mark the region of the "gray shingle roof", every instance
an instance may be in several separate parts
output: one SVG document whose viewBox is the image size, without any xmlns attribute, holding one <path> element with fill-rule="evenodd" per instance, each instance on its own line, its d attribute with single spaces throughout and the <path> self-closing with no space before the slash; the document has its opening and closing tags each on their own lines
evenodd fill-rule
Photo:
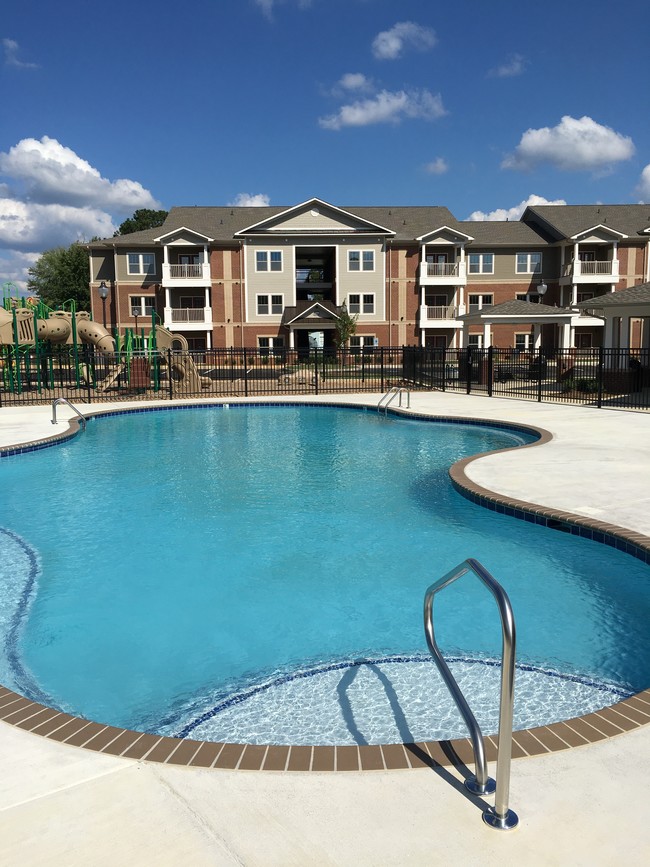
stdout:
<svg viewBox="0 0 650 867">
<path fill-rule="evenodd" d="M 601 224 L 631 237 L 643 237 L 642 232 L 650 226 L 650 204 L 645 205 L 576 205 L 554 206 L 545 205 L 528 207 L 522 216 L 522 220 L 529 222 L 539 220 L 559 239 L 571 237 L 582 231 Z"/>
<path fill-rule="evenodd" d="M 534 247 L 538 246 L 543 247 L 556 240 L 540 227 L 516 221 L 466 221 L 458 224 L 463 232 L 474 238 L 473 246 L 490 247 L 501 246 Z"/>
<path fill-rule="evenodd" d="M 575 306 L 582 309 L 601 308 L 613 305 L 627 304 L 634 305 L 646 303 L 650 305 L 650 283 L 644 283 L 625 289 L 595 297 L 586 301 L 580 302 Z"/>
<path fill-rule="evenodd" d="M 517 300 L 510 300 L 497 305 L 485 307 L 480 311 L 469 313 L 457 318 L 462 319 L 479 319 L 483 317 L 488 318 L 495 316 L 507 317 L 511 316 L 522 317 L 526 316 L 535 318 L 542 317 L 555 317 L 563 315 L 577 315 L 572 310 L 539 303 Z"/>
</svg>

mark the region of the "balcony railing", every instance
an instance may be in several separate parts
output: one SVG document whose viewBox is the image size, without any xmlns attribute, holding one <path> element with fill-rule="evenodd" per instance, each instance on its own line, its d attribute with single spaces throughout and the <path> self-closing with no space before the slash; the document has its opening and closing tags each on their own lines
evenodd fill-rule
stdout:
<svg viewBox="0 0 650 867">
<path fill-rule="evenodd" d="M 206 317 L 205 308 L 171 308 L 171 319 L 173 323 L 192 322 L 196 322 L 201 323 L 206 322 Z"/>
<path fill-rule="evenodd" d="M 186 282 L 193 281 L 210 281 L 210 267 L 209 263 L 199 263 L 195 264 L 163 264 L 163 282 L 168 281 L 182 281 Z"/>
<path fill-rule="evenodd" d="M 435 320 L 448 319 L 455 319 L 458 314 L 458 307 L 453 305 L 445 306 L 431 306 L 427 305 L 425 308 L 426 312 L 426 318 Z"/>
<path fill-rule="evenodd" d="M 459 263 L 430 263 L 426 262 L 426 276 L 432 277 L 459 276 Z"/>
<path fill-rule="evenodd" d="M 569 263 L 564 266 L 563 277 L 595 277 L 618 278 L 619 272 L 619 263 L 617 258 L 612 260 L 590 261 L 584 261 L 580 260 Z"/>
</svg>

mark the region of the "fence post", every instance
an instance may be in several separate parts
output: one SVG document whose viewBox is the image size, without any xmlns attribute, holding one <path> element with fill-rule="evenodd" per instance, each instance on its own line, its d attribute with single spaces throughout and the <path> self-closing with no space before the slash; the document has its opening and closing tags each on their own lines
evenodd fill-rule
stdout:
<svg viewBox="0 0 650 867">
<path fill-rule="evenodd" d="M 314 350 L 314 386 L 316 396 L 319 392 L 318 387 L 318 367 L 319 363 L 318 354 L 319 351 L 317 347 Z"/>
<path fill-rule="evenodd" d="M 381 391 L 383 394 L 385 390 L 384 379 L 385 379 L 384 374 L 384 347 L 380 347 L 380 375 Z"/>
<path fill-rule="evenodd" d="M 472 347 L 468 345 L 466 356 L 466 393 L 469 394 L 471 393 L 471 377 L 473 360 L 472 355 Z"/>
<path fill-rule="evenodd" d="M 537 367 L 538 365 L 538 380 L 537 401 L 542 403 L 542 376 L 543 356 L 541 348 L 538 354 Z"/>
<path fill-rule="evenodd" d="M 598 376 L 597 380 L 598 384 L 597 405 L 597 408 L 602 408 L 603 389 L 604 379 L 604 347 L 601 345 L 598 349 Z"/>
<path fill-rule="evenodd" d="M 494 361 L 493 356 L 494 348 L 491 344 L 488 348 L 488 362 L 487 366 L 488 392 L 488 396 L 491 397 L 493 396 L 493 381 Z"/>
<path fill-rule="evenodd" d="M 167 364 L 169 383 L 169 399 L 172 400 L 173 398 L 173 384 L 172 357 L 171 348 L 168 348 L 167 353 Z"/>
<path fill-rule="evenodd" d="M 243 357 L 244 380 L 245 396 L 248 396 L 248 373 L 247 356 L 247 352 L 246 348 L 243 348 Z"/>
</svg>

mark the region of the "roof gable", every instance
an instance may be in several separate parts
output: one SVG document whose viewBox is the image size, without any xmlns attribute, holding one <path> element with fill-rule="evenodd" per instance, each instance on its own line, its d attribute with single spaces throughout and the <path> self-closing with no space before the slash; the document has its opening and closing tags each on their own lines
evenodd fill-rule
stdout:
<svg viewBox="0 0 650 867">
<path fill-rule="evenodd" d="M 456 229 L 451 228 L 445 225 L 437 228 L 415 239 L 425 243 L 438 243 L 442 244 L 455 243 L 463 243 L 474 240 L 473 237 Z"/>
<path fill-rule="evenodd" d="M 195 245 L 198 243 L 202 244 L 212 242 L 214 239 L 195 230 L 183 226 L 165 233 L 153 240 L 168 245 Z"/>
<path fill-rule="evenodd" d="M 236 232 L 237 236 L 252 234 L 290 233 L 303 235 L 316 234 L 376 234 L 393 235 L 393 231 L 321 200 L 313 198 Z"/>
</svg>

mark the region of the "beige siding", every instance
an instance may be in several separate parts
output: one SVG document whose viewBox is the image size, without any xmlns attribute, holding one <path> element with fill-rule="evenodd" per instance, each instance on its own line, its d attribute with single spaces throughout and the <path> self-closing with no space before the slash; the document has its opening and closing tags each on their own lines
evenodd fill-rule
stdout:
<svg viewBox="0 0 650 867">
<path fill-rule="evenodd" d="M 527 279 L 557 279 L 560 272 L 560 252 L 558 248 L 528 248 L 522 247 L 506 249 L 500 248 L 477 248 L 473 246 L 467 252 L 467 284 L 479 284 L 510 281 L 520 283 Z M 536 274 L 516 273 L 517 253 L 535 253 L 542 252 L 542 274 Z M 494 274 L 469 274 L 469 257 L 470 254 L 494 253 Z"/>
<path fill-rule="evenodd" d="M 382 243 L 351 243 L 339 244 L 338 263 L 337 292 L 339 304 L 345 301 L 349 305 L 349 294 L 356 294 L 373 293 L 375 297 L 375 314 L 360 314 L 359 322 L 383 321 L 385 317 L 385 266 L 384 249 Z M 363 251 L 372 251 L 374 255 L 374 271 L 350 271 L 349 266 L 349 258 L 347 254 L 351 251 L 359 251 L 362 265 Z"/>
<path fill-rule="evenodd" d="M 119 250 L 117 256 L 117 279 L 120 283 L 125 282 L 131 282 L 135 284 L 141 284 L 144 282 L 160 282 L 162 278 L 162 271 L 163 255 L 161 250 L 150 250 L 134 248 L 126 251 Z M 128 253 L 154 253 L 155 259 L 155 273 L 147 275 L 141 274 L 128 274 Z"/>
<path fill-rule="evenodd" d="M 279 324 L 282 314 L 257 315 L 257 296 L 261 294 L 266 295 L 283 295 L 283 306 L 295 305 L 295 267 L 294 244 L 273 237 L 268 239 L 257 239 L 244 247 L 246 292 L 246 322 L 263 324 Z M 282 252 L 282 271 L 256 271 L 257 251 L 273 252 L 278 251 Z"/>
<path fill-rule="evenodd" d="M 93 251 L 91 259 L 91 273 L 93 282 L 106 281 L 110 281 L 114 280 L 114 259 L 112 250 L 104 253 L 100 253 Z"/>
</svg>

